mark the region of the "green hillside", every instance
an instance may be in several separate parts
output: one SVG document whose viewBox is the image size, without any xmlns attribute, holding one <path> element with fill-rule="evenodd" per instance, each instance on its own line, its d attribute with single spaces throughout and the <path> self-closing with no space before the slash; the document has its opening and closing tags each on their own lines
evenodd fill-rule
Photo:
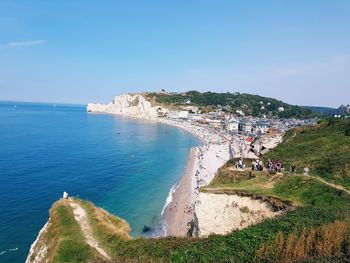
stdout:
<svg viewBox="0 0 350 263">
<path fill-rule="evenodd" d="M 346 187 L 350 188 L 350 120 L 332 119 L 323 121 L 320 125 L 313 128 L 301 128 L 288 131 L 284 138 L 284 141 L 273 150 L 264 156 L 264 160 L 271 159 L 282 161 L 286 164 L 287 168 L 294 162 L 301 174 L 303 167 L 309 167 L 311 175 L 320 176 L 326 180 L 340 184 Z"/>
<path fill-rule="evenodd" d="M 278 116 L 282 118 L 288 118 L 292 117 L 301 118 L 308 118 L 316 116 L 317 114 L 309 109 L 304 108 L 288 104 L 278 100 L 261 96 L 241 93 L 223 93 L 207 92 L 201 93 L 197 91 L 190 91 L 182 94 L 162 93 L 147 93 L 146 95 L 150 100 L 163 105 L 169 105 L 175 107 L 186 106 L 190 105 L 197 106 L 204 112 L 208 112 L 220 108 L 228 112 L 234 113 L 238 110 L 242 110 L 246 115 L 259 116 L 263 115 L 272 116 Z M 278 107 L 283 107 L 284 111 L 280 112 Z"/>
</svg>

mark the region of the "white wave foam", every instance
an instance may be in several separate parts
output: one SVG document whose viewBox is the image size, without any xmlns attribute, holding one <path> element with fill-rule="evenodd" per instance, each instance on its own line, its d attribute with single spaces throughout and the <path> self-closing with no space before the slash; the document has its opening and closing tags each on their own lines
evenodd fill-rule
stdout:
<svg viewBox="0 0 350 263">
<path fill-rule="evenodd" d="M 11 248 L 6 251 L 6 250 L 0 252 L 0 256 L 4 255 L 6 253 L 16 251 L 19 249 L 17 248 Z"/>
<path fill-rule="evenodd" d="M 173 185 L 169 192 L 168 196 L 167 197 L 161 213 L 161 215 L 162 217 L 164 213 L 166 208 L 172 201 L 172 196 L 173 194 L 179 186 L 181 184 L 179 183 L 174 185 Z"/>
</svg>

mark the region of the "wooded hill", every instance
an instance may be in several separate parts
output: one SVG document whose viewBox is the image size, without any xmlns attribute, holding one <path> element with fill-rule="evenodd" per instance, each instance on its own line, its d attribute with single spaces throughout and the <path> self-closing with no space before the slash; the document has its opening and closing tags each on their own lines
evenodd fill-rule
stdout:
<svg viewBox="0 0 350 263">
<path fill-rule="evenodd" d="M 277 116 L 281 118 L 309 118 L 314 117 L 318 114 L 309 109 L 298 106 L 288 104 L 276 99 L 242 93 L 224 93 L 206 92 L 202 93 L 197 91 L 191 91 L 183 93 L 147 93 L 146 97 L 152 101 L 165 106 L 171 106 L 180 108 L 184 106 L 198 106 L 202 112 L 208 112 L 219 109 L 229 113 L 236 113 L 237 110 L 241 110 L 245 115 L 260 116 L 265 115 L 269 117 Z M 279 108 L 283 107 L 283 111 Z"/>
</svg>

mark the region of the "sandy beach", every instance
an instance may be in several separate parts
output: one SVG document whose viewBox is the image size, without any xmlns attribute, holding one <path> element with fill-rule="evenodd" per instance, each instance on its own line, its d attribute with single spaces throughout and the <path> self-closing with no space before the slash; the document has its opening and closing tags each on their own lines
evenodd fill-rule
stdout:
<svg viewBox="0 0 350 263">
<path fill-rule="evenodd" d="M 172 201 L 166 208 L 164 212 L 164 216 L 166 221 L 167 227 L 167 236 L 186 236 L 187 228 L 187 222 L 191 221 L 194 217 L 194 214 L 186 212 L 191 205 L 192 199 L 192 176 L 194 168 L 195 163 L 196 151 L 194 147 L 190 151 L 189 158 L 187 163 L 185 172 L 178 186 L 175 191 L 172 195 Z"/>
<path fill-rule="evenodd" d="M 199 187 L 208 185 L 214 177 L 217 171 L 230 157 L 229 139 L 207 128 L 186 122 L 173 121 L 169 120 L 162 120 L 161 122 L 184 129 L 192 133 L 201 138 L 204 144 L 200 146 L 191 149 L 185 171 L 177 187 L 172 194 L 172 200 L 165 209 L 163 214 L 167 228 L 166 236 L 186 236 L 189 227 L 188 224 L 191 220 L 194 220 L 194 215 L 195 205 L 198 199 L 199 191 Z"/>
</svg>

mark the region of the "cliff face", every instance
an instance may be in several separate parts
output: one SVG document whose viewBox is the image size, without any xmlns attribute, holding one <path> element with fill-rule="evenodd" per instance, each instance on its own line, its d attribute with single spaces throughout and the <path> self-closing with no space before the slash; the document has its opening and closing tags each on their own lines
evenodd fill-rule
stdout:
<svg viewBox="0 0 350 263">
<path fill-rule="evenodd" d="M 99 112 L 106 113 L 119 114 L 150 119 L 153 119 L 162 116 L 166 115 L 168 113 L 168 109 L 160 106 L 153 106 L 150 102 L 146 100 L 144 96 L 140 94 L 132 95 L 126 94 L 116 96 L 112 103 L 104 104 L 97 104 L 89 103 L 87 107 L 87 112 Z"/>
<path fill-rule="evenodd" d="M 103 209 L 95 207 L 92 203 L 73 198 L 59 200 L 55 203 L 50 210 L 50 217 L 48 221 L 39 233 L 38 237 L 32 245 L 25 263 L 68 262 L 111 262 L 109 242 L 112 235 L 114 240 L 120 242 L 130 240 L 129 236 L 130 228 L 126 221 L 111 215 Z"/>
</svg>

